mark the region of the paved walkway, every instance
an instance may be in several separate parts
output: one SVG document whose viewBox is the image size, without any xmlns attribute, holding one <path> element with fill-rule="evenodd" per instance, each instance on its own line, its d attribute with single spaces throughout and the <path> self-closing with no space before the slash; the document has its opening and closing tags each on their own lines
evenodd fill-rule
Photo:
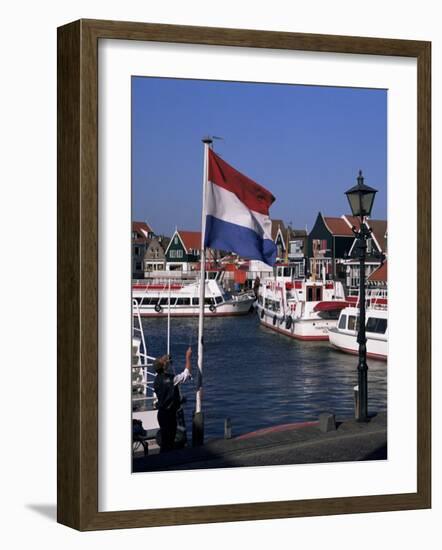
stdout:
<svg viewBox="0 0 442 550">
<path fill-rule="evenodd" d="M 351 420 L 339 422 L 336 431 L 322 433 L 317 424 L 272 431 L 245 438 L 235 438 L 228 440 L 213 440 L 198 448 L 185 448 L 158 455 L 134 458 L 133 472 L 169 470 L 182 470 L 204 468 L 215 468 L 333 462 L 341 462 L 367 460 L 381 460 L 387 458 L 387 420 L 385 412 L 372 417 L 369 423 L 361 423 Z"/>
</svg>

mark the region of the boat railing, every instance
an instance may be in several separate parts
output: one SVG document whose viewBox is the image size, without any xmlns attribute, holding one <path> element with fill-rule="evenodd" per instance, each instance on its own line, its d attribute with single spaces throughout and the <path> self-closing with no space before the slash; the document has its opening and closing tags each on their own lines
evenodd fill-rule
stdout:
<svg viewBox="0 0 442 550">
<path fill-rule="evenodd" d="M 387 310 L 388 298 L 388 293 L 387 289 L 372 289 L 368 288 L 370 289 L 366 289 L 366 299 L 365 303 L 367 308 L 369 307 L 373 309 L 383 310 Z M 354 307 L 359 307 L 359 291 L 356 289 L 350 289 L 347 293 L 347 299 L 353 302 Z"/>
<path fill-rule="evenodd" d="M 155 357 L 148 355 L 146 342 L 142 325 L 141 316 L 138 302 L 133 299 L 132 304 L 133 313 L 132 318 L 132 330 L 133 336 L 139 340 L 140 344 L 136 354 L 136 364 L 134 361 L 135 357 L 133 357 L 131 368 L 132 372 L 132 387 L 134 392 L 140 394 L 137 396 L 133 396 L 133 401 L 149 399 L 153 399 L 153 381 L 155 374 L 152 370 Z"/>
</svg>

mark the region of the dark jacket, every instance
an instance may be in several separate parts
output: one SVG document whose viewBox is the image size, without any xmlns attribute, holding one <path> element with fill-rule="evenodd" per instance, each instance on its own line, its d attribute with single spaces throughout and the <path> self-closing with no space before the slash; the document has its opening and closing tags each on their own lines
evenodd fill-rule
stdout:
<svg viewBox="0 0 442 550">
<path fill-rule="evenodd" d="M 158 399 L 158 410 L 177 411 L 180 406 L 180 395 L 178 385 L 174 385 L 174 375 L 170 373 L 158 373 L 155 378 L 154 383 L 154 390 Z"/>
</svg>

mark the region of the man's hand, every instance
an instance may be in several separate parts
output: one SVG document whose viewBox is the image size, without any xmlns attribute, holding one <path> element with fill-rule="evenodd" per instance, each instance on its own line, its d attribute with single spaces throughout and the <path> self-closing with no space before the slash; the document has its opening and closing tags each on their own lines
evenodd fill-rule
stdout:
<svg viewBox="0 0 442 550">
<path fill-rule="evenodd" d="M 190 373 L 192 369 L 191 365 L 192 348 L 189 346 L 186 352 L 186 364 L 185 368 L 189 370 Z"/>
</svg>

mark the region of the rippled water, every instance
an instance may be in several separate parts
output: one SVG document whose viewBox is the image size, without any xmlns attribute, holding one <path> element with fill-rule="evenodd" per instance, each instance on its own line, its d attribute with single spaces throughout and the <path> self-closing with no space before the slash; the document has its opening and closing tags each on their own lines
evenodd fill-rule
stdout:
<svg viewBox="0 0 442 550">
<path fill-rule="evenodd" d="M 340 418 L 354 416 L 353 388 L 357 383 L 357 357 L 341 353 L 332 349 L 327 342 L 305 342 L 287 338 L 261 326 L 255 313 L 244 317 L 206 318 L 205 323 L 205 351 L 203 373 L 203 409 L 205 416 L 205 439 L 223 436 L 224 418 L 231 417 L 233 436 L 277 424 L 314 420 L 324 411 L 332 411 Z M 171 352 L 177 373 L 184 368 L 184 355 L 188 345 L 192 343 L 193 355 L 193 367 L 196 371 L 197 350 L 196 345 L 198 319 L 171 319 Z M 369 412 L 385 411 L 387 407 L 387 367 L 385 362 L 369 360 L 368 382 Z M 156 356 L 166 353 L 167 337 L 167 319 L 143 319 L 143 327 L 148 344 L 149 354 Z M 185 406 L 186 424 L 190 429 L 195 400 L 195 383 L 191 381 L 182 386 L 183 394 L 187 399 Z"/>
</svg>

